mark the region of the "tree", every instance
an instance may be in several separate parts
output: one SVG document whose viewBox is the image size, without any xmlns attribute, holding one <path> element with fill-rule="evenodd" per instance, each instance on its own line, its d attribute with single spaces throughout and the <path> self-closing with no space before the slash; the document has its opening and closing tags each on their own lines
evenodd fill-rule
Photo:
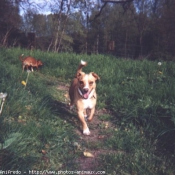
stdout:
<svg viewBox="0 0 175 175">
<path fill-rule="evenodd" d="M 71 0 L 67 1 L 69 0 L 64 1 L 66 0 L 57 1 L 55 0 L 54 3 L 54 5 L 52 5 L 52 12 L 56 13 L 57 15 L 53 16 L 56 18 L 53 18 L 54 22 L 54 26 L 55 26 L 53 38 L 51 42 L 51 45 L 53 45 L 53 49 L 55 52 L 59 52 L 62 40 L 64 37 L 64 35 L 66 24 L 68 20 L 69 14 L 70 12 Z"/>
<path fill-rule="evenodd" d="M 70 21 L 67 33 L 72 37 L 73 41 L 72 43 L 73 51 L 77 53 L 87 53 L 86 40 L 87 40 L 86 25 L 86 20 L 83 15 L 80 11 L 78 11 L 74 13 L 70 16 Z"/>
<path fill-rule="evenodd" d="M 15 43 L 17 38 L 15 37 L 15 33 L 16 33 L 20 32 L 18 31 L 21 21 L 21 19 L 19 15 L 19 5 L 17 1 L 13 0 L 1 0 L 0 3 L 0 39 L 1 45 L 6 46 L 11 43 Z M 9 41 L 10 35 L 11 37 L 11 41 Z"/>
<path fill-rule="evenodd" d="M 162 7 L 162 13 L 161 17 L 159 21 L 161 41 L 160 48 L 161 50 L 159 51 L 163 52 L 163 55 L 164 59 L 174 59 L 175 53 L 175 48 L 174 50 L 175 42 L 175 34 L 174 30 L 175 20 L 174 15 L 175 17 L 175 1 L 169 0 L 168 1 L 164 1 L 164 5 Z"/>
</svg>

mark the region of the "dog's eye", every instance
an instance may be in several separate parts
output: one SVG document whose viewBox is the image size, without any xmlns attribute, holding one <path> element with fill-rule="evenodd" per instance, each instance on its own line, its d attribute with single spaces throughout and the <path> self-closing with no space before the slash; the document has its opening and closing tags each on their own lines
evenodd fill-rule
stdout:
<svg viewBox="0 0 175 175">
<path fill-rule="evenodd" d="M 83 81 L 79 81 L 80 85 L 83 85 L 84 84 Z"/>
<path fill-rule="evenodd" d="M 92 85 L 93 83 L 93 81 L 90 81 L 89 84 Z"/>
</svg>

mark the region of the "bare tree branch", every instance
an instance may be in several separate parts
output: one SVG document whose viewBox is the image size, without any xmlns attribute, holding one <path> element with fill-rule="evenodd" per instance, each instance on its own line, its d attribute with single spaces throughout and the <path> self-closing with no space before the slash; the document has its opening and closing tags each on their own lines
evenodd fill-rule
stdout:
<svg viewBox="0 0 175 175">
<path fill-rule="evenodd" d="M 118 3 L 119 5 L 119 3 L 123 5 L 124 10 L 126 11 L 127 7 L 126 5 L 133 1 L 134 0 L 117 0 L 119 1 L 111 0 L 103 0 L 101 1 L 105 3 L 101 6 L 100 10 L 91 21 L 90 19 L 89 22 L 91 22 L 95 20 L 96 20 L 96 17 L 97 19 L 100 15 L 102 11 L 107 4 L 108 3 Z"/>
<path fill-rule="evenodd" d="M 91 20 L 88 21 L 91 22 L 95 20 L 95 19 L 99 17 L 103 9 L 107 4 L 107 2 L 105 2 L 101 8 L 98 14 L 96 14 L 94 18 Z"/>
<path fill-rule="evenodd" d="M 102 2 L 106 2 L 117 3 L 125 3 L 130 1 L 134 1 L 132 0 L 102 0 Z"/>
</svg>

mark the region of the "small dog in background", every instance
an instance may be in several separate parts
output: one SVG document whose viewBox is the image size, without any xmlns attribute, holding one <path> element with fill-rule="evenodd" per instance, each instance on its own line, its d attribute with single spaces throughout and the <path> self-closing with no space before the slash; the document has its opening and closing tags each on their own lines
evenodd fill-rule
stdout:
<svg viewBox="0 0 175 175">
<path fill-rule="evenodd" d="M 91 121 L 93 117 L 95 110 L 96 103 L 97 99 L 96 88 L 96 81 L 100 79 L 100 78 L 96 73 L 92 72 L 91 72 L 88 74 L 82 72 L 82 68 L 87 65 L 87 62 L 83 61 L 82 60 L 77 70 L 77 72 L 75 77 L 73 80 L 69 89 L 70 103 L 70 109 L 72 109 L 75 103 L 77 110 L 78 116 L 82 124 L 83 132 L 84 135 L 90 135 L 90 131 L 87 125 L 86 120 Z M 90 114 L 88 117 L 87 114 L 87 109 L 90 109 Z"/>
<path fill-rule="evenodd" d="M 40 60 L 36 60 L 36 59 L 30 56 L 28 56 L 24 58 L 23 59 L 24 54 L 20 55 L 19 59 L 20 59 L 22 63 L 22 68 L 24 72 L 25 67 L 28 71 L 29 66 L 31 69 L 33 73 L 33 68 L 36 67 L 38 71 L 38 67 L 43 65 L 43 64 Z"/>
</svg>

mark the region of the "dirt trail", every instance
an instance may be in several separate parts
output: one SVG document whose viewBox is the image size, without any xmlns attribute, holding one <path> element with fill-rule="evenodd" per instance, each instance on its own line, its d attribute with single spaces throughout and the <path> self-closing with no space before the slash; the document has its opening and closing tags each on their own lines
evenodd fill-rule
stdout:
<svg viewBox="0 0 175 175">
<path fill-rule="evenodd" d="M 80 122 L 79 124 L 78 119 L 77 117 L 77 122 L 74 124 L 78 126 L 76 127 L 75 132 L 79 137 L 80 138 L 78 142 L 74 143 L 75 145 L 73 146 L 77 147 L 77 151 L 82 152 L 82 153 L 77 159 L 77 163 L 79 166 L 79 170 L 82 171 L 92 171 L 96 170 L 99 164 L 99 160 L 101 155 L 114 154 L 118 153 L 117 152 L 113 150 L 102 149 L 101 146 L 105 140 L 105 139 L 109 138 L 112 134 L 111 132 L 105 132 L 114 127 L 112 123 L 109 121 L 103 121 L 99 119 L 99 116 L 104 115 L 110 115 L 110 112 L 105 109 L 96 109 L 94 117 L 92 121 L 88 123 L 91 133 L 91 135 L 87 136 L 83 135 L 80 126 Z M 65 99 L 65 101 L 69 101 L 68 90 L 69 86 L 65 86 L 64 84 L 60 84 L 57 88 L 58 90 L 63 91 Z M 92 157 L 87 157 L 83 155 L 84 150 L 92 154 L 94 156 Z"/>
</svg>

